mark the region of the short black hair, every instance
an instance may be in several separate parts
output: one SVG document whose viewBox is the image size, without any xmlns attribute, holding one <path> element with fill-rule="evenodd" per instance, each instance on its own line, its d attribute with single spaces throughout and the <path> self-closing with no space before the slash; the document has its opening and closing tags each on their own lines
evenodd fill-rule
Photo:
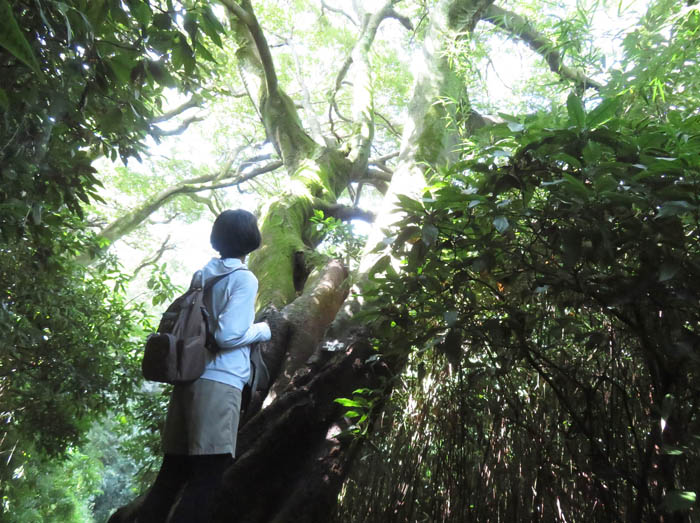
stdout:
<svg viewBox="0 0 700 523">
<path fill-rule="evenodd" d="M 216 218 L 211 231 L 210 241 L 213 248 L 219 252 L 222 258 L 236 258 L 245 256 L 259 247 L 261 242 L 261 235 L 257 225 L 257 218 L 251 213 L 241 209 L 224 211 Z"/>
</svg>

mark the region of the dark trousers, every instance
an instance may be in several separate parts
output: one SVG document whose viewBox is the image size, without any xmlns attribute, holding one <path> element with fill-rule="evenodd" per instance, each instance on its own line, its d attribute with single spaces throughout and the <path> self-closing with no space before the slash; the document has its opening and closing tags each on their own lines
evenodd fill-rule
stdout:
<svg viewBox="0 0 700 523">
<path fill-rule="evenodd" d="M 223 473 L 233 461 L 231 454 L 197 455 L 182 455 L 166 454 L 156 479 L 138 511 L 138 523 L 145 523 L 186 523 L 202 523 L 209 522 L 211 518 L 211 501 L 216 490 L 219 486 Z M 172 509 L 172 516 L 167 519 Z"/>
</svg>

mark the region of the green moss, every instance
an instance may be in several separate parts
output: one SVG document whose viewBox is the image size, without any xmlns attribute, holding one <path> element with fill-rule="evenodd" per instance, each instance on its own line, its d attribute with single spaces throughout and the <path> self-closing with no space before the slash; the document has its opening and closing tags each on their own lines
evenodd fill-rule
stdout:
<svg viewBox="0 0 700 523">
<path fill-rule="evenodd" d="M 263 217 L 261 228 L 262 244 L 260 249 L 251 254 L 248 264 L 259 279 L 258 308 L 271 304 L 281 307 L 293 300 L 296 295 L 293 282 L 293 267 L 294 253 L 304 249 L 302 234 L 307 218 L 311 211 L 310 199 L 301 195 L 292 198 L 287 194 L 270 203 Z"/>
<path fill-rule="evenodd" d="M 288 184 L 286 192 L 270 202 L 263 211 L 261 222 L 262 246 L 250 256 L 249 265 L 259 279 L 258 308 L 271 304 L 281 308 L 296 298 L 293 278 L 294 264 L 294 253 L 307 249 L 303 239 L 308 232 L 309 220 L 313 213 L 313 202 L 318 199 L 327 200 L 330 204 L 335 201 L 338 188 L 344 186 L 349 175 L 349 162 L 336 152 L 318 148 L 317 155 L 313 158 L 302 159 Z"/>
</svg>

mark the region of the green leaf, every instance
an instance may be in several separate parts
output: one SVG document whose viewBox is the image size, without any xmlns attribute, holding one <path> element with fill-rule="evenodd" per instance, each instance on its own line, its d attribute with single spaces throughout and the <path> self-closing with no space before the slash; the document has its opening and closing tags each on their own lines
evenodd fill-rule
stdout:
<svg viewBox="0 0 700 523">
<path fill-rule="evenodd" d="M 91 0 L 88 4 L 89 8 L 84 12 L 94 32 L 98 32 L 104 22 L 110 7 L 105 0 Z"/>
<path fill-rule="evenodd" d="M 209 62 L 216 63 L 215 59 L 208 49 L 198 39 L 196 42 L 195 49 L 197 54 Z"/>
<path fill-rule="evenodd" d="M 588 197 L 590 191 L 586 185 L 581 181 L 574 177 L 566 173 L 563 173 L 562 176 L 568 183 L 569 187 L 573 189 L 577 194 L 584 197 Z"/>
<path fill-rule="evenodd" d="M 153 18 L 153 26 L 159 29 L 164 30 L 170 29 L 172 22 L 170 15 L 166 13 L 158 13 Z"/>
<path fill-rule="evenodd" d="M 173 48 L 172 57 L 173 66 L 177 69 L 182 67 L 187 75 L 191 74 L 194 69 L 195 61 L 192 50 L 188 43 L 184 39 L 180 39 L 177 45 Z"/>
<path fill-rule="evenodd" d="M 683 455 L 685 452 L 683 448 L 675 446 L 668 445 L 664 445 L 662 448 L 662 453 L 666 455 L 670 455 L 677 456 Z"/>
<path fill-rule="evenodd" d="M 394 241 L 393 244 L 397 249 L 402 247 L 406 242 L 418 238 L 421 232 L 421 228 L 417 226 L 407 226 L 403 228 Z"/>
<path fill-rule="evenodd" d="M 117 54 L 113 57 L 106 61 L 116 77 L 121 83 L 127 85 L 129 84 L 132 70 L 135 65 L 135 62 L 125 55 L 121 54 Z"/>
<path fill-rule="evenodd" d="M 404 210 L 419 213 L 423 213 L 424 209 L 423 205 L 418 201 L 405 195 L 401 194 L 397 194 L 397 198 L 401 205 L 402 210 Z"/>
<path fill-rule="evenodd" d="M 137 2 L 139 3 L 130 2 L 129 8 L 132 13 L 142 27 L 147 27 L 151 21 L 153 15 L 151 10 L 148 4 L 143 2 Z"/>
<path fill-rule="evenodd" d="M 201 27 L 203 31 L 218 47 L 222 47 L 223 44 L 219 35 L 219 33 L 223 33 L 225 30 L 219 21 L 213 13 L 210 7 L 208 6 L 204 8 L 201 18 L 200 16 Z"/>
<path fill-rule="evenodd" d="M 384 272 L 390 264 L 392 258 L 388 255 L 384 255 L 375 263 L 369 271 L 370 275 L 378 274 Z"/>
<path fill-rule="evenodd" d="M 659 270 L 659 276 L 658 281 L 661 282 L 667 281 L 673 278 L 677 274 L 680 269 L 679 265 L 673 262 L 664 262 L 661 266 Z"/>
<path fill-rule="evenodd" d="M 696 207 L 691 204 L 683 200 L 679 201 L 669 201 L 664 203 L 660 208 L 656 218 L 661 218 L 671 216 L 676 216 L 684 213 L 689 212 Z"/>
<path fill-rule="evenodd" d="M 502 216 L 498 216 L 493 220 L 493 224 L 497 231 L 502 234 L 503 233 L 508 229 L 510 225 L 508 220 L 506 217 Z"/>
<path fill-rule="evenodd" d="M 421 236 L 422 241 L 424 242 L 426 246 L 430 246 L 434 245 L 437 239 L 439 232 L 438 228 L 431 224 L 425 224 L 422 229 Z"/>
<path fill-rule="evenodd" d="M 360 401 L 347 398 L 337 398 L 333 401 L 343 406 L 352 407 L 361 407 L 366 406 L 366 401 L 364 404 Z"/>
<path fill-rule="evenodd" d="M 575 93 L 571 92 L 567 99 L 567 109 L 569 118 L 572 124 L 573 124 L 580 128 L 584 128 L 585 124 L 586 117 L 583 105 L 581 100 Z"/>
<path fill-rule="evenodd" d="M 551 159 L 561 161 L 571 166 L 577 168 L 581 168 L 581 164 L 579 160 L 571 155 L 564 152 L 559 152 L 552 154 Z"/>
<path fill-rule="evenodd" d="M 669 511 L 681 511 L 691 509 L 696 502 L 696 493 L 692 491 L 674 490 L 670 490 L 664 497 L 663 504 Z"/>
<path fill-rule="evenodd" d="M 196 42 L 196 38 L 198 29 L 198 23 L 197 16 L 193 13 L 190 12 L 185 15 L 184 22 L 184 27 L 190 37 L 193 44 Z"/>
<path fill-rule="evenodd" d="M 508 122 L 507 125 L 509 129 L 513 132 L 520 132 L 522 131 L 526 128 L 523 124 L 515 122 Z"/>
<path fill-rule="evenodd" d="M 0 89 L 0 108 L 3 110 L 7 110 L 9 107 L 9 100 L 5 91 L 1 87 Z"/>
<path fill-rule="evenodd" d="M 597 162 L 601 159 L 603 153 L 601 145 L 593 141 L 589 141 L 583 149 L 582 154 L 584 161 L 589 165 L 593 164 Z"/>
<path fill-rule="evenodd" d="M 29 67 L 36 75 L 41 75 L 39 64 L 29 43 L 22 32 L 14 16 L 11 6 L 7 0 L 0 0 L 0 46 L 3 47 L 19 60 Z"/>
<path fill-rule="evenodd" d="M 68 46 L 70 46 L 72 39 L 73 32 L 68 14 L 70 7 L 66 3 L 62 2 L 55 2 L 58 9 L 64 17 L 66 26 L 66 38 Z"/>
<path fill-rule="evenodd" d="M 606 123 L 610 120 L 615 117 L 617 111 L 620 105 L 620 99 L 618 98 L 604 99 L 599 105 L 588 114 L 586 119 L 587 123 L 590 128 L 595 128 Z"/>
</svg>

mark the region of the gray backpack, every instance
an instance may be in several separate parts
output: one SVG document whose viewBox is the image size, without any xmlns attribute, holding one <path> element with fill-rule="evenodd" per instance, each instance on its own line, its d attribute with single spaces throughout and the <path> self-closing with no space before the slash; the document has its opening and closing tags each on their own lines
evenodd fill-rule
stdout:
<svg viewBox="0 0 700 523">
<path fill-rule="evenodd" d="M 193 277 L 189 290 L 170 305 L 161 318 L 157 333 L 149 336 L 146 343 L 142 365 L 143 376 L 148 380 L 173 384 L 190 382 L 198 378 L 203 374 L 207 359 L 207 351 L 215 352 L 219 350 L 214 339 L 210 316 L 206 306 L 205 295 L 215 284 L 241 268 L 237 268 L 228 273 L 211 278 L 203 285 L 203 272 L 197 271 Z M 252 344 L 250 351 L 250 376 L 246 386 L 253 391 L 265 389 L 269 384 L 269 373 L 263 359 L 259 344 Z"/>
<path fill-rule="evenodd" d="M 170 305 L 161 318 L 157 333 L 150 335 L 147 339 L 142 364 L 143 375 L 148 380 L 173 384 L 190 382 L 200 377 L 204 371 L 211 342 L 209 323 L 209 315 L 204 302 L 204 295 L 216 283 L 231 273 L 220 275 L 210 279 L 203 286 L 203 274 L 198 270 L 193 277 L 191 285 L 187 292 L 178 298 Z"/>
</svg>

